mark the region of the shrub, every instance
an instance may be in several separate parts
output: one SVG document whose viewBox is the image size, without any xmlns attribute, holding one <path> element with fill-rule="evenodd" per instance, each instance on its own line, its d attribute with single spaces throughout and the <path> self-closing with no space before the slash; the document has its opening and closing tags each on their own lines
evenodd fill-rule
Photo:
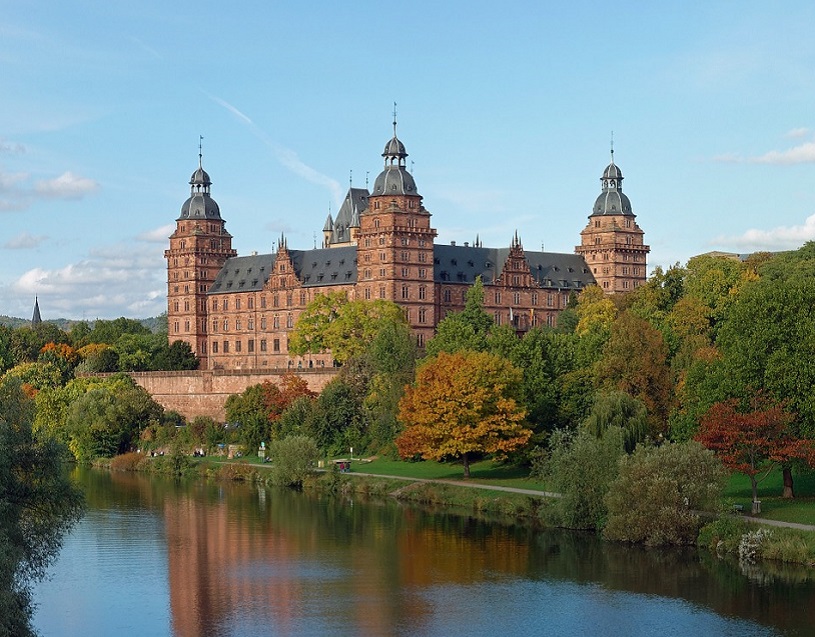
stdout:
<svg viewBox="0 0 815 637">
<path fill-rule="evenodd" d="M 112 470 L 125 471 L 135 471 L 139 470 L 139 466 L 145 457 L 143 454 L 135 452 L 124 453 L 126 454 L 117 455 L 111 459 L 110 467 Z"/>
<path fill-rule="evenodd" d="M 621 461 L 619 476 L 611 485 L 605 501 L 608 508 L 608 522 L 603 533 L 608 539 L 652 545 L 691 544 L 696 542 L 701 525 L 699 511 L 713 512 L 717 509 L 726 478 L 725 470 L 713 454 L 698 443 L 692 442 L 668 444 L 657 447 L 638 447 L 634 453 Z"/>
<path fill-rule="evenodd" d="M 623 431 L 617 427 L 609 427 L 599 438 L 584 428 L 576 435 L 562 431 L 556 431 L 551 436 L 549 457 L 545 464 L 544 478 L 561 496 L 552 509 L 553 523 L 567 528 L 600 530 L 605 526 L 607 511 L 604 499 L 611 483 L 617 477 L 619 460 L 624 455 L 623 442 Z"/>
<path fill-rule="evenodd" d="M 270 458 L 272 462 L 272 470 L 271 477 L 273 483 L 282 486 L 301 487 L 305 478 L 313 472 L 319 455 L 319 451 L 316 443 L 311 437 L 299 435 L 300 436 L 289 436 L 281 440 L 273 441 L 270 446 Z"/>
</svg>

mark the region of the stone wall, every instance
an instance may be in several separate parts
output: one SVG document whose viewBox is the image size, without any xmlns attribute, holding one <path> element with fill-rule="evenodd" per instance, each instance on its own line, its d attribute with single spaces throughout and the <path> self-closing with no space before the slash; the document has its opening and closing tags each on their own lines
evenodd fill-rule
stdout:
<svg viewBox="0 0 815 637">
<path fill-rule="evenodd" d="M 129 373 L 136 383 L 148 391 L 153 398 L 166 409 L 176 411 L 189 419 L 199 416 L 209 416 L 220 422 L 225 421 L 225 401 L 231 395 L 241 393 L 250 386 L 268 381 L 278 384 L 284 372 L 269 372 L 261 370 L 195 370 L 190 371 L 156 372 L 133 372 Z M 334 367 L 316 370 L 298 370 L 296 374 L 306 380 L 310 389 L 318 394 L 338 372 Z"/>
</svg>

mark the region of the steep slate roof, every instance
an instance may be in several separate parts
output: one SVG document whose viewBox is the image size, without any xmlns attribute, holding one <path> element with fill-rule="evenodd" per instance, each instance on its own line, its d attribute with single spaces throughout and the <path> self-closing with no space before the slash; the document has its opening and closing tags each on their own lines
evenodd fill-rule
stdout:
<svg viewBox="0 0 815 637">
<path fill-rule="evenodd" d="M 461 283 L 472 284 L 479 275 L 486 286 L 492 284 L 500 276 L 510 252 L 510 248 L 488 248 L 468 246 L 434 245 L 434 281 L 438 283 Z M 357 283 L 357 250 L 355 245 L 336 248 L 325 248 L 309 250 L 288 250 L 295 273 L 305 288 Z M 580 255 L 526 251 L 525 256 L 534 279 L 544 288 L 580 290 L 596 281 Z M 275 261 L 275 254 L 229 258 L 208 292 L 210 294 L 260 291 L 268 280 Z"/>
<path fill-rule="evenodd" d="M 346 284 L 354 284 L 357 280 L 356 246 L 345 246 L 343 247 L 316 249 L 303 251 L 293 250 L 289 251 L 295 272 L 305 287 Z"/>
<path fill-rule="evenodd" d="M 264 254 L 229 258 L 221 269 L 216 279 L 208 291 L 208 294 L 239 292 L 260 291 L 268 280 L 274 261 L 274 255 Z"/>
<path fill-rule="evenodd" d="M 446 245 L 434 245 L 434 282 L 474 283 L 476 277 L 480 275 L 485 286 L 491 284 L 500 276 L 510 252 L 510 248 L 492 248 Z M 533 276 L 542 287 L 581 289 L 596 281 L 580 255 L 525 251 L 525 256 Z"/>
<path fill-rule="evenodd" d="M 331 224 L 330 229 L 328 226 L 330 215 L 326 222 L 325 230 L 326 228 L 332 231 L 330 239 L 330 243 L 345 243 L 350 242 L 351 238 L 350 233 L 350 227 L 359 227 L 359 214 L 368 209 L 368 201 L 369 193 L 367 189 L 357 188 L 350 188 L 344 199 L 336 218 Z"/>
</svg>

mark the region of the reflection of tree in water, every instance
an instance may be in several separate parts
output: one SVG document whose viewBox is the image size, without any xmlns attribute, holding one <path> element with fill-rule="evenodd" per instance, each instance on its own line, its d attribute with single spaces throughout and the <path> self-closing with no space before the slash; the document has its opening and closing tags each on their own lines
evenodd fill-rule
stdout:
<svg viewBox="0 0 815 637">
<path fill-rule="evenodd" d="M 692 549 L 650 549 L 600 541 L 595 536 L 565 531 L 547 531 L 539 534 L 534 546 L 530 576 L 537 570 L 538 576 L 578 582 L 599 584 L 611 590 L 681 599 L 711 609 L 720 615 L 737 617 L 788 630 L 810 631 L 815 622 L 815 570 L 806 567 L 769 562 L 753 565 L 746 575 L 736 559 L 722 560 L 703 550 Z"/>
<path fill-rule="evenodd" d="M 93 473 L 89 495 L 90 508 L 147 506 L 163 517 L 166 536 L 173 629 L 179 637 L 206 637 L 227 634 L 242 625 L 244 634 L 254 634 L 264 626 L 273 626 L 276 634 L 298 634 L 304 627 L 333 626 L 335 631 L 358 635 L 392 634 L 394 626 L 409 626 L 414 635 L 430 626 L 439 610 L 425 593 L 446 585 L 474 585 L 505 577 L 593 584 L 615 591 L 682 599 L 725 615 L 805 632 L 815 621 L 815 590 L 811 570 L 777 565 L 759 565 L 773 581 L 759 585 L 754 574 L 746 578 L 737 565 L 694 550 L 645 550 L 601 541 L 593 535 L 556 530 L 536 531 L 522 524 L 500 523 L 447 512 L 429 512 L 388 499 L 370 501 L 262 488 L 248 484 L 195 482 L 183 483 L 140 475 Z"/>
</svg>

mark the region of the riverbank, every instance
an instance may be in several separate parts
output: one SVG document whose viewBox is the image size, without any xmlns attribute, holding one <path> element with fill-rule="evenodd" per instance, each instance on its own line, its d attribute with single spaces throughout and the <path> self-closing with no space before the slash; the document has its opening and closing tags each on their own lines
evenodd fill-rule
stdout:
<svg viewBox="0 0 815 637">
<path fill-rule="evenodd" d="M 377 462 L 343 459 L 342 463 L 353 471 L 343 472 L 336 463 L 309 476 L 302 484 L 302 490 L 351 497 L 388 497 L 404 502 L 510 522 L 514 521 L 537 526 L 553 526 L 552 516 L 553 502 L 560 494 L 547 491 L 544 485 L 523 478 L 517 469 L 485 463 L 473 467 L 474 480 L 450 479 L 454 466 L 400 463 L 397 468 L 402 475 L 382 475 L 389 461 Z M 719 556 L 729 555 L 748 560 L 769 560 L 815 567 L 815 526 L 732 514 L 724 515 L 702 527 L 697 543 Z M 101 461 L 96 465 L 114 470 L 144 471 L 158 474 L 271 484 L 270 465 L 256 459 L 194 458 L 181 454 L 153 457 L 136 454 L 126 454 L 109 460 Z"/>
</svg>

